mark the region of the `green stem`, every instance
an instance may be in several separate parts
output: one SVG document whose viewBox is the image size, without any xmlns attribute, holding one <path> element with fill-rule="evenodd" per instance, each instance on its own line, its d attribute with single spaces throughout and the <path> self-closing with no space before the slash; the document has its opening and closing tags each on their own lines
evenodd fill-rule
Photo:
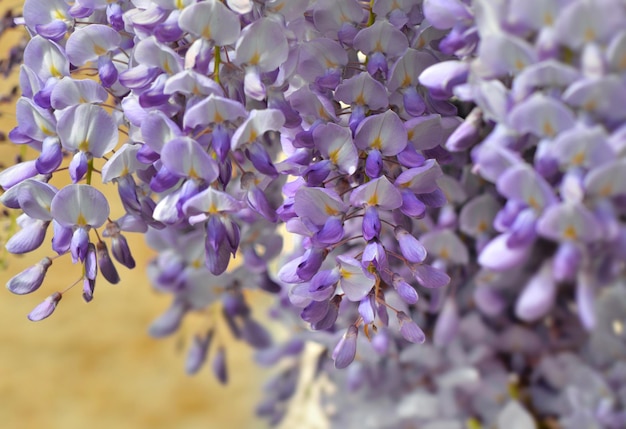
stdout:
<svg viewBox="0 0 626 429">
<path fill-rule="evenodd" d="M 219 68 L 221 63 L 221 54 L 220 47 L 216 46 L 214 48 L 214 81 L 219 84 L 220 82 L 219 72 Z"/>
<path fill-rule="evenodd" d="M 375 21 L 375 18 L 376 16 L 373 11 L 374 2 L 376 2 L 374 0 L 370 0 L 369 5 L 369 15 L 367 25 L 368 27 L 372 25 Z"/>
<path fill-rule="evenodd" d="M 86 174 L 86 183 L 89 185 L 91 185 L 92 174 L 94 169 L 93 158 L 90 158 L 88 162 L 88 166 Z"/>
</svg>

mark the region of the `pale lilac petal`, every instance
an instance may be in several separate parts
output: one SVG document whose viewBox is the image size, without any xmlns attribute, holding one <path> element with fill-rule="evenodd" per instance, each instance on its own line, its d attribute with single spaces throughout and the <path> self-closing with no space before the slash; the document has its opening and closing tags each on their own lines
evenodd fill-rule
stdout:
<svg viewBox="0 0 626 429">
<path fill-rule="evenodd" d="M 420 240 L 427 250 L 429 255 L 436 257 L 452 264 L 466 265 L 469 261 L 469 253 L 466 246 L 452 230 L 448 229 L 442 229 L 429 232 L 421 236 Z"/>
<path fill-rule="evenodd" d="M 557 291 L 557 286 L 552 274 L 552 266 L 551 262 L 545 262 L 539 272 L 532 277 L 523 289 L 516 302 L 515 307 L 515 312 L 516 316 L 525 321 L 530 322 L 536 321 L 548 314 L 553 307 Z"/>
<path fill-rule="evenodd" d="M 121 37 L 119 33 L 111 27 L 100 24 L 89 24 L 72 32 L 66 43 L 66 51 L 70 62 L 76 66 L 82 66 L 89 62 L 98 60 L 96 59 L 119 47 L 121 43 Z"/>
<path fill-rule="evenodd" d="M 408 169 L 403 172 L 396 178 L 395 185 L 401 189 L 408 189 L 418 194 L 424 194 L 433 192 L 438 190 L 437 179 L 443 176 L 443 173 L 435 160 L 429 158 L 422 166 Z"/>
<path fill-rule="evenodd" d="M 479 55 L 481 66 L 493 76 L 501 76 L 520 73 L 524 68 L 537 61 L 537 56 L 533 47 L 523 39 L 511 35 L 504 32 L 499 32 L 481 40 L 479 51 Z"/>
<path fill-rule="evenodd" d="M 511 248 L 506 244 L 511 234 L 501 234 L 489 242 L 481 252 L 477 261 L 484 267 L 496 271 L 503 271 L 517 267 L 524 263 L 530 253 L 532 246 L 523 246 Z"/>
<path fill-rule="evenodd" d="M 589 195 L 601 197 L 611 197 L 619 195 L 626 195 L 626 160 L 619 159 L 612 162 L 604 164 L 592 170 L 585 176 L 584 183 L 585 190 Z"/>
<path fill-rule="evenodd" d="M 350 203 L 354 206 L 360 206 L 366 204 L 370 206 L 375 206 L 385 210 L 392 210 L 398 208 L 402 205 L 402 196 L 400 192 L 384 175 L 380 177 L 360 186 L 351 193 L 350 198 Z"/>
<path fill-rule="evenodd" d="M 324 225 L 329 217 L 339 215 L 345 213 L 348 207 L 346 205 L 334 191 L 322 188 L 302 187 L 297 191 L 294 200 L 294 209 L 297 215 L 312 222 L 316 225 Z"/>
<path fill-rule="evenodd" d="M 497 188 L 500 193 L 508 199 L 524 203 L 538 211 L 549 205 L 554 204 L 557 200 L 549 183 L 527 164 L 517 164 L 507 169 L 499 178 L 497 184 Z"/>
<path fill-rule="evenodd" d="M 361 265 L 356 259 L 343 256 L 338 256 L 337 261 L 340 267 L 340 277 L 339 284 L 346 297 L 351 301 L 358 302 L 368 295 L 375 283 L 375 279 L 365 274 Z"/>
<path fill-rule="evenodd" d="M 19 203 L 19 207 L 31 218 L 47 221 L 52 220 L 50 209 L 51 202 L 57 191 L 54 187 L 46 183 L 33 180 L 26 180 L 19 185 L 17 198 Z"/>
<path fill-rule="evenodd" d="M 141 147 L 141 145 L 124 144 L 105 164 L 101 169 L 102 183 L 106 183 L 114 179 L 117 179 L 136 172 L 136 171 L 148 168 L 148 165 L 139 162 L 137 158 L 137 154 Z"/>
<path fill-rule="evenodd" d="M 135 46 L 134 55 L 138 63 L 146 66 L 159 68 L 169 75 L 173 75 L 182 71 L 182 61 L 179 55 L 170 48 L 158 42 L 154 36 L 152 36 L 142 40 Z"/>
<path fill-rule="evenodd" d="M 164 94 L 172 94 L 179 93 L 189 95 L 204 96 L 208 96 L 212 94 L 222 96 L 223 92 L 222 88 L 212 79 L 193 70 L 186 69 L 186 70 L 169 77 L 165 83 L 164 90 L 163 89 Z"/>
<path fill-rule="evenodd" d="M 459 228 L 463 233 L 476 238 L 492 229 L 492 224 L 500 206 L 494 197 L 489 194 L 485 194 L 476 197 L 464 204 L 459 215 Z"/>
<path fill-rule="evenodd" d="M 18 122 L 19 130 L 25 135 L 37 141 L 43 141 L 46 137 L 55 136 L 56 132 L 56 121 L 53 115 L 48 111 L 38 106 L 31 100 L 21 97 L 16 104 L 16 117 Z"/>
<path fill-rule="evenodd" d="M 14 254 L 22 254 L 30 252 L 40 247 L 44 240 L 47 228 L 49 222 L 36 219 L 26 218 L 29 220 L 21 225 L 21 229 L 12 235 L 6 243 L 5 247 L 8 252 Z"/>
<path fill-rule="evenodd" d="M 255 66 L 262 72 L 267 72 L 275 70 L 287 60 L 288 52 L 288 45 L 286 37 L 280 22 L 265 18 L 261 18 L 245 28 L 242 32 L 237 42 L 236 49 L 236 56 L 234 62 L 238 65 L 244 65 Z M 266 49 L 269 45 L 273 49 Z"/>
<path fill-rule="evenodd" d="M 192 139 L 187 137 L 179 137 L 165 144 L 162 150 L 161 157 L 163 164 L 168 170 L 177 175 L 192 178 L 200 178 L 209 183 L 213 182 L 218 176 L 219 172 L 218 167 L 216 162 L 199 143 Z"/>
<path fill-rule="evenodd" d="M 184 120 L 184 128 L 194 128 L 199 125 L 206 126 L 213 124 L 218 124 L 227 121 L 233 122 L 240 118 L 245 118 L 247 114 L 245 107 L 240 103 L 234 100 L 211 94 L 211 95 L 188 109 L 185 113 Z"/>
<path fill-rule="evenodd" d="M 183 210 L 188 216 L 206 213 L 211 214 L 236 212 L 242 208 L 242 203 L 226 193 L 210 187 L 188 199 L 183 206 Z"/>
<path fill-rule="evenodd" d="M 510 125 L 518 131 L 522 133 L 531 133 L 541 137 L 553 138 L 560 132 L 574 126 L 575 122 L 575 117 L 572 111 L 568 107 L 558 100 L 552 97 L 544 95 L 538 92 L 532 95 L 526 100 L 514 107 L 510 114 Z"/>
<path fill-rule="evenodd" d="M 82 103 L 100 103 L 105 102 L 109 95 L 103 87 L 96 82 L 88 79 L 80 80 L 69 78 L 62 78 L 54 87 L 51 94 L 51 106 L 55 109 L 61 110 Z"/>
<path fill-rule="evenodd" d="M 595 216 L 586 207 L 579 203 L 572 203 L 564 202 L 562 203 L 548 207 L 537 223 L 537 232 L 544 237 L 556 241 L 563 241 L 567 240 L 587 242 L 599 241 L 602 237 L 602 228 Z"/>
<path fill-rule="evenodd" d="M 221 1 L 215 0 L 200 2 L 184 8 L 179 17 L 178 23 L 181 29 L 194 35 L 208 40 L 212 40 L 216 45 L 221 46 L 229 45 L 236 42 L 240 33 L 240 26 L 239 17 L 225 6 Z"/>
<path fill-rule="evenodd" d="M 387 88 L 392 92 L 402 88 L 415 87 L 418 85 L 418 78 L 425 69 L 435 63 L 436 59 L 430 53 L 413 49 L 407 49 L 405 53 L 396 61 L 390 71 L 387 84 Z"/>
<path fill-rule="evenodd" d="M 596 296 L 596 284 L 595 286 L 593 275 L 585 271 L 581 271 L 577 277 L 576 288 L 576 303 L 579 317 L 583 325 L 588 331 L 592 331 L 596 325 Z"/>
<path fill-rule="evenodd" d="M 235 150 L 244 144 L 251 143 L 268 131 L 279 131 L 285 122 L 285 116 L 280 110 L 274 109 L 265 109 L 263 110 L 252 110 L 246 120 L 234 133 L 231 142 L 231 149 Z"/>
<path fill-rule="evenodd" d="M 315 145 L 323 156 L 337 166 L 339 171 L 351 175 L 356 171 L 358 163 L 358 152 L 354 144 L 349 128 L 338 125 L 334 123 L 328 123 L 328 124 L 317 126 L 313 132 L 313 137 Z"/>
<path fill-rule="evenodd" d="M 73 152 L 78 151 L 91 153 L 95 158 L 99 158 L 114 149 L 118 142 L 118 130 L 113 118 L 102 107 L 91 104 L 81 104 L 77 106 L 69 108 L 62 113 L 57 125 L 57 131 L 62 144 L 65 149 Z"/>
<path fill-rule="evenodd" d="M 365 105 L 369 106 L 372 110 L 378 110 L 387 107 L 389 102 L 387 92 L 384 86 L 367 73 L 358 73 L 357 75 L 343 81 L 337 87 L 335 93 L 335 99 L 348 104 Z"/>
<path fill-rule="evenodd" d="M 51 205 L 51 213 L 54 218 L 60 225 L 68 227 L 77 226 L 84 226 L 99 227 L 104 224 L 108 217 L 110 209 L 105 196 L 98 190 L 90 185 L 80 184 L 73 184 L 65 187 L 58 192 L 52 200 Z"/>
<path fill-rule="evenodd" d="M 390 57 L 396 57 L 403 53 L 408 47 L 408 42 L 406 36 L 398 29 L 386 20 L 376 20 L 373 24 L 360 30 L 353 40 L 353 44 L 354 48 L 366 54 L 370 54 L 374 52 L 381 52 Z M 413 72 L 418 74 L 418 71 Z"/>
<path fill-rule="evenodd" d="M 24 51 L 24 64 L 34 71 L 44 82 L 50 77 L 57 78 L 70 75 L 69 66 L 69 62 L 62 49 L 55 43 L 40 36 L 35 36 L 29 42 Z"/>
<path fill-rule="evenodd" d="M 355 134 L 355 145 L 362 150 L 367 148 L 379 150 L 386 156 L 394 156 L 401 152 L 407 145 L 407 133 L 400 118 L 391 110 L 384 111 L 384 113 L 370 116 L 363 120 L 359 125 Z"/>
</svg>

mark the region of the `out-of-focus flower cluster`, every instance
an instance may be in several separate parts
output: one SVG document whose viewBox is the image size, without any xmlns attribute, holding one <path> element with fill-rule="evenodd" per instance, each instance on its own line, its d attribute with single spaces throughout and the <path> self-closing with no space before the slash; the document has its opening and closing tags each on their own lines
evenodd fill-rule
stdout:
<svg viewBox="0 0 626 429">
<path fill-rule="evenodd" d="M 125 234 L 141 232 L 158 255 L 148 266 L 148 279 L 157 290 L 173 295 L 172 306 L 149 327 L 153 337 L 172 335 L 189 312 L 205 313 L 210 327 L 193 338 L 185 365 L 189 373 L 197 372 L 210 354 L 214 373 L 224 383 L 228 377 L 226 351 L 218 331 L 224 327 L 259 350 L 258 361 L 269 366 L 286 357 L 257 412 L 279 424 L 297 387 L 306 341 L 321 343 L 316 375 L 330 374 L 336 388 L 322 398 L 333 427 L 420 428 L 506 427 L 621 428 L 626 426 L 626 286 L 624 272 L 626 255 L 626 6 L 620 0 L 381 0 L 362 2 L 355 0 L 119 0 L 25 0 L 22 23 L 31 34 L 20 70 L 21 97 L 16 106 L 18 125 L 8 136 L 14 144 L 29 145 L 38 155 L 0 172 L 3 205 L 24 212 L 16 219 L 20 229 L 6 242 L 8 252 L 20 254 L 39 248 L 51 228 L 53 255 L 10 279 L 6 287 L 16 295 L 37 292 L 55 258 L 67 254 L 81 267 L 77 282 L 51 294 L 27 316 L 36 322 L 50 316 L 67 290 L 82 283 L 84 301 L 92 301 L 97 278 L 119 283 L 116 265 L 136 266 Z M 294 332 L 289 341 L 275 345 L 264 327 L 254 318 L 247 288 L 258 288 L 277 296 L 271 316 Z M 125 214 L 113 220 L 100 184 L 115 184 Z M 59 189 L 48 183 L 60 175 L 72 183 Z M 294 253 L 282 253 L 283 237 L 296 244 Z"/>
</svg>

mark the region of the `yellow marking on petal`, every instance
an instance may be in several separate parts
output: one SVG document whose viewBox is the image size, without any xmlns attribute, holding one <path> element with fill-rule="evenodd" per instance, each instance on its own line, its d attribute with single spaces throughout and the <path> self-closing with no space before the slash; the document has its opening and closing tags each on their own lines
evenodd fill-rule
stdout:
<svg viewBox="0 0 626 429">
<path fill-rule="evenodd" d="M 324 210 L 327 215 L 332 216 L 338 214 L 338 211 L 332 207 L 326 204 L 325 205 Z"/>
<path fill-rule="evenodd" d="M 194 259 L 191 264 L 193 268 L 197 268 L 196 269 L 200 268 L 204 265 L 204 261 L 203 261 L 199 259 Z"/>
<path fill-rule="evenodd" d="M 87 103 L 87 100 L 81 96 L 79 99 L 79 103 L 82 104 Z"/>
<path fill-rule="evenodd" d="M 361 105 L 365 105 L 366 104 L 365 102 L 363 93 L 362 92 L 356 97 L 355 102 L 355 104 Z"/>
<path fill-rule="evenodd" d="M 383 52 L 384 50 L 380 40 L 379 39 L 376 43 L 374 50 L 376 52 Z"/>
<path fill-rule="evenodd" d="M 329 157 L 331 161 L 333 164 L 337 164 L 338 163 L 338 159 L 339 149 L 335 149 L 337 150 L 334 150 L 329 153 Z"/>
<path fill-rule="evenodd" d="M 521 60 L 523 59 L 517 58 L 515 61 L 514 65 L 517 70 L 519 71 L 523 70 L 526 64 L 525 63 L 525 62 Z"/>
<path fill-rule="evenodd" d="M 439 253 L 440 258 L 445 259 L 449 259 L 450 255 L 450 254 L 447 248 L 446 249 L 445 247 L 441 249 Z"/>
<path fill-rule="evenodd" d="M 578 235 L 574 226 L 570 225 L 568 225 L 563 232 L 563 238 L 570 240 L 576 240 L 578 236 Z"/>
<path fill-rule="evenodd" d="M 202 37 L 206 39 L 211 39 L 212 34 L 210 26 L 205 26 L 203 29 L 202 33 Z"/>
<path fill-rule="evenodd" d="M 95 43 L 93 49 L 96 55 L 101 56 L 105 54 L 106 54 L 107 50 L 104 48 L 96 44 Z"/>
<path fill-rule="evenodd" d="M 83 140 L 78 146 L 78 150 L 82 152 L 88 152 L 89 148 L 89 143 L 87 140 Z"/>
<path fill-rule="evenodd" d="M 52 76 L 58 78 L 62 76 L 60 71 L 58 70 L 54 64 L 51 64 L 49 68 L 49 71 Z"/>
<path fill-rule="evenodd" d="M 329 117 L 325 109 L 321 106 L 320 106 L 318 110 L 318 114 L 321 119 L 329 120 Z"/>
<path fill-rule="evenodd" d="M 555 135 L 556 131 L 552 125 L 548 120 L 545 120 L 543 126 L 543 133 L 546 135 L 551 137 Z"/>
<path fill-rule="evenodd" d="M 86 226 L 87 224 L 87 223 L 86 219 L 82 213 L 83 212 L 80 212 L 76 221 L 76 224 L 79 226 Z"/>
<path fill-rule="evenodd" d="M 576 166 L 580 166 L 584 163 L 586 159 L 586 155 L 584 151 L 580 151 L 573 157 L 571 161 L 572 165 Z"/>
<path fill-rule="evenodd" d="M 177 9 L 181 10 L 184 9 L 184 5 L 183 0 L 176 0 L 176 2 L 175 4 Z"/>
<path fill-rule="evenodd" d="M 412 141 L 412 140 L 414 136 L 414 130 L 412 129 L 407 131 L 407 136 L 408 140 Z"/>
<path fill-rule="evenodd" d="M 585 42 L 590 42 L 594 40 L 595 40 L 596 36 L 595 32 L 592 28 L 588 27 L 585 30 L 584 34 L 584 38 Z"/>
<path fill-rule="evenodd" d="M 257 50 L 255 52 L 248 63 L 252 65 L 256 65 L 259 63 L 260 59 L 260 55 Z"/>
<path fill-rule="evenodd" d="M 619 59 L 618 63 L 618 67 L 620 71 L 626 69 L 626 55 L 622 55 Z"/>
<path fill-rule="evenodd" d="M 372 206 L 374 206 L 378 204 L 378 198 L 376 193 L 374 193 L 370 198 L 367 203 Z"/>
<path fill-rule="evenodd" d="M 127 166 L 124 166 L 124 167 L 120 175 L 121 176 L 125 176 L 129 174 L 129 170 Z"/>
<path fill-rule="evenodd" d="M 58 9 L 55 9 L 53 13 L 51 14 L 53 19 L 61 20 L 65 20 L 66 17 L 62 10 Z"/>
<path fill-rule="evenodd" d="M 595 110 L 597 107 L 597 100 L 593 99 L 590 100 L 583 104 L 583 108 L 586 110 L 591 111 Z"/>
<path fill-rule="evenodd" d="M 217 207 L 215 203 L 213 202 L 212 202 L 208 210 L 208 213 L 213 214 L 219 213 L 218 212 Z"/>
<path fill-rule="evenodd" d="M 554 22 L 554 18 L 552 14 L 550 12 L 546 12 L 544 15 L 543 19 L 544 25 L 548 26 L 552 26 Z"/>
<path fill-rule="evenodd" d="M 192 166 L 188 173 L 189 178 L 198 179 L 199 177 L 193 166 Z"/>
<path fill-rule="evenodd" d="M 488 224 L 485 220 L 481 220 L 478 225 L 477 227 L 477 231 L 480 233 L 482 233 L 486 232 L 488 228 Z"/>
<path fill-rule="evenodd" d="M 248 142 L 252 142 L 257 139 L 258 135 L 257 130 L 253 128 L 250 132 L 250 136 L 248 140 Z"/>
<path fill-rule="evenodd" d="M 343 268 L 341 268 L 340 271 L 340 276 L 344 279 L 348 279 L 352 277 L 353 275 L 352 273 L 348 271 Z"/>
<path fill-rule="evenodd" d="M 411 76 L 407 73 L 405 73 L 403 79 L 401 86 L 404 87 L 411 86 L 412 81 Z"/>
<path fill-rule="evenodd" d="M 220 123 L 224 121 L 224 118 L 223 118 L 218 110 L 215 110 L 215 115 L 214 113 L 213 121 L 216 123 Z"/>
<path fill-rule="evenodd" d="M 48 136 L 52 136 L 56 134 L 55 133 L 49 129 L 44 125 L 40 125 L 40 129 L 44 134 Z"/>
<path fill-rule="evenodd" d="M 329 68 L 334 68 L 336 67 L 336 63 L 335 63 L 329 59 L 325 57 L 324 59 L 326 68 L 331 69 Z"/>
<path fill-rule="evenodd" d="M 613 188 L 611 183 L 607 183 L 601 188 L 599 192 L 600 196 L 605 197 L 606 197 L 610 196 L 613 192 Z"/>
<path fill-rule="evenodd" d="M 533 195 L 528 198 L 527 204 L 531 207 L 536 210 L 540 210 L 540 206 L 538 202 Z"/>
<path fill-rule="evenodd" d="M 617 319 L 612 322 L 612 328 L 615 335 L 620 336 L 621 336 L 624 331 L 624 323 Z"/>
<path fill-rule="evenodd" d="M 168 74 L 172 74 L 172 70 L 168 60 L 166 59 L 164 62 L 163 66 L 163 70 Z"/>
<path fill-rule="evenodd" d="M 382 146 L 382 142 L 380 136 L 377 136 L 375 140 L 372 142 L 370 146 L 375 149 L 380 150 L 381 150 Z"/>
</svg>

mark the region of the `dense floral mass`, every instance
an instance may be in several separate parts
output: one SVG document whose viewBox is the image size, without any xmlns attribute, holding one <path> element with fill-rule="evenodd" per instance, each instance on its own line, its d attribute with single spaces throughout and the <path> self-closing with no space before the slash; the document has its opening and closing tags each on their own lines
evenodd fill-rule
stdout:
<svg viewBox="0 0 626 429">
<path fill-rule="evenodd" d="M 227 350 L 214 333 L 221 325 L 259 350 L 258 361 L 269 366 L 287 357 L 257 412 L 278 425 L 296 389 L 306 342 L 321 343 L 316 375 L 330 374 L 336 389 L 322 398 L 332 428 L 625 428 L 626 420 L 626 6 L 621 0 L 209 0 L 25 0 L 21 23 L 31 34 L 20 70 L 21 97 L 16 106 L 18 125 L 8 136 L 13 143 L 32 147 L 38 154 L 0 172 L 3 205 L 22 212 L 16 220 L 20 228 L 5 244 L 10 253 L 22 254 L 51 244 L 51 255 L 9 280 L 6 287 L 15 294 L 38 293 L 54 260 L 65 253 L 78 265 L 85 302 L 94 299 L 96 281 L 120 282 L 115 265 L 136 266 L 125 235 L 141 232 L 158 255 L 148 266 L 148 279 L 157 290 L 173 295 L 171 306 L 148 330 L 158 338 L 175 333 L 186 314 L 215 307 L 213 328 L 194 337 L 185 366 L 195 374 L 209 357 L 217 379 L 228 380 Z M 257 288 L 277 296 L 271 315 L 294 331 L 288 342 L 276 344 L 252 314 L 248 288 Z M 35 322 L 51 316 L 72 285 L 65 291 L 53 291 L 27 316 Z M 109 202 L 98 185 L 113 182 L 126 214 L 111 220 Z M 48 182 L 59 175 L 72 183 L 59 189 Z M 294 253 L 282 252 L 283 238 L 296 243 Z M 49 228 L 53 241 L 43 244 Z"/>
</svg>

